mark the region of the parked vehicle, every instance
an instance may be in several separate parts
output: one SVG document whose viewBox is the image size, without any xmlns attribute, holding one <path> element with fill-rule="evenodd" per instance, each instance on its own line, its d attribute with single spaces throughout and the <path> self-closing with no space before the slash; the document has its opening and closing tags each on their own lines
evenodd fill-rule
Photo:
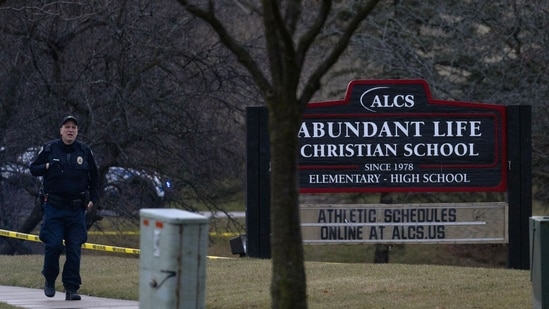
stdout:
<svg viewBox="0 0 549 309">
<path fill-rule="evenodd" d="M 156 173 L 137 169 L 113 166 L 108 168 L 106 174 L 99 177 L 104 177 L 104 185 L 98 212 L 102 216 L 136 216 L 140 208 L 152 208 L 163 207 L 167 193 L 171 188 L 171 183 Z M 23 217 L 32 210 L 40 187 L 40 179 L 30 175 L 28 167 L 32 160 L 39 151 L 40 147 L 31 147 L 13 161 L 0 162 L 0 179 L 3 195 L 3 205 L 0 205 L 0 219 L 4 210 L 18 218 Z M 0 146 L 0 159 L 3 157 L 1 153 L 6 149 Z"/>
<path fill-rule="evenodd" d="M 171 183 L 163 179 L 157 174 L 129 168 L 115 167 L 110 167 L 105 177 L 107 184 L 103 190 L 104 192 L 102 199 L 100 214 L 103 216 L 116 216 L 137 217 L 139 209 L 144 208 L 159 208 L 164 207 L 167 191 L 171 190 Z"/>
</svg>

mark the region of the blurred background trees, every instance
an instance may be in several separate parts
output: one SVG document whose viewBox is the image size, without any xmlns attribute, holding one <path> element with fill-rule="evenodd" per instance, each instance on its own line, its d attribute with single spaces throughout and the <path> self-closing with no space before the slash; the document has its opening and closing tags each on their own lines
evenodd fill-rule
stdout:
<svg viewBox="0 0 549 309">
<path fill-rule="evenodd" d="M 265 105 L 250 78 L 203 23 L 186 13 L 176 1 L 167 0 L 107 1 L 7 1 L 0 1 L 0 164 L 0 228 L 12 230 L 33 230 L 41 219 L 36 211 L 38 182 L 25 172 L 29 153 L 36 152 L 41 144 L 58 136 L 59 119 L 68 112 L 80 118 L 80 140 L 91 144 L 100 166 L 103 191 L 101 210 L 136 218 L 138 208 L 171 206 L 191 210 L 201 209 L 224 210 L 232 203 L 243 205 L 245 140 L 244 129 L 245 106 Z M 427 80 L 435 99 L 508 104 L 529 104 L 533 106 L 533 167 L 536 204 L 545 212 L 548 199 L 548 145 L 549 57 L 549 4 L 542 0 L 466 1 L 394 1 L 381 2 L 363 24 L 344 55 L 326 77 L 314 101 L 341 99 L 348 82 L 353 79 L 419 78 Z M 241 0 L 216 1 L 225 20 L 233 20 L 232 26 L 240 35 L 241 43 L 258 49 L 263 36 L 253 2 Z M 341 22 L 348 18 L 353 1 L 333 1 L 337 11 L 318 40 L 327 46 L 332 43 L 330 35 L 341 33 Z M 316 6 L 318 1 L 304 1 L 304 6 Z M 101 216 L 100 212 L 90 218 L 90 225 Z M 309 53 L 321 55 L 324 51 L 320 48 Z"/>
<path fill-rule="evenodd" d="M 33 217 L 27 217 L 37 205 L 38 182 L 26 172 L 26 165 L 42 144 L 58 137 L 60 119 L 69 112 L 79 119 L 79 139 L 91 145 L 99 165 L 103 189 L 99 211 L 90 218 L 90 225 L 104 213 L 137 219 L 139 208 L 172 206 L 192 210 L 200 203 L 202 209 L 222 209 L 222 204 L 242 202 L 243 164 L 243 111 L 246 104 L 258 104 L 257 95 L 233 61 L 203 27 L 187 16 L 171 1 L 79 1 L 57 2 L 29 1 L 24 3 L 8 1 L 0 7 L 0 41 L 2 52 L 0 56 L 0 165 L 2 169 L 0 204 L 0 227 L 16 231 L 27 220 L 26 232 L 32 230 L 41 219 L 37 211 Z M 133 230 L 138 226 L 138 220 L 133 220 Z"/>
</svg>

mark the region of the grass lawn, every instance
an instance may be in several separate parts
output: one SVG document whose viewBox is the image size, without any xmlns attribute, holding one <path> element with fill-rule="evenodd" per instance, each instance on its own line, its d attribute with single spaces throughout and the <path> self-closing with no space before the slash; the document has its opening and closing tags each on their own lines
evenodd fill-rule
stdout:
<svg viewBox="0 0 549 309">
<path fill-rule="evenodd" d="M 530 271 L 505 269 L 507 249 L 506 245 L 396 245 L 391 248 L 389 264 L 372 264 L 375 245 L 305 245 L 308 303 L 310 308 L 362 308 L 430 308 L 434 309 L 465 308 L 532 308 Z M 207 267 L 206 300 L 207 308 L 270 308 L 271 260 L 266 260 L 235 257 L 230 251 L 229 240 L 234 234 L 214 234 L 210 236 L 209 256 L 231 257 L 231 259 L 208 259 Z M 82 265 L 83 284 L 80 293 L 89 295 L 125 299 L 138 300 L 139 280 L 139 260 L 137 255 L 83 250 Z M 17 256 L 0 256 L 0 285 L 42 288 L 43 279 L 40 273 L 43 257 L 39 255 Z M 115 235 L 91 231 L 89 238 L 90 243 L 139 248 L 139 233 L 128 233 Z M 4 304 L 0 301 L 0 309 L 15 308 Z M 58 279 L 57 290 L 62 290 L 62 286 Z M 110 230 L 108 225 L 102 230 Z"/>
<path fill-rule="evenodd" d="M 316 262 L 306 261 L 308 301 L 309 308 L 423 308 L 531 308 L 531 287 L 529 271 L 492 268 L 432 265 L 349 263 Z M 208 308 L 270 308 L 270 295 L 271 261 L 247 258 L 235 258 L 233 259 L 209 259 L 207 265 L 206 304 Z M 83 284 L 80 293 L 96 296 L 138 300 L 139 278 L 139 260 L 135 257 L 89 254 L 83 254 L 82 270 Z M 28 256 L 0 256 L 0 285 L 6 285 L 38 288 L 42 288 L 43 280 L 40 271 L 43 257 L 37 254 Z M 57 280 L 58 289 L 62 290 L 61 283 Z"/>
</svg>

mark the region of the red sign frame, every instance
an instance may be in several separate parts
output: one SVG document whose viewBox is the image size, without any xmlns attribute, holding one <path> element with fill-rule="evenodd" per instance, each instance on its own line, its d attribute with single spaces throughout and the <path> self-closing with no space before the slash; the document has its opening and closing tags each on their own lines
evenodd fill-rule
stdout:
<svg viewBox="0 0 549 309">
<path fill-rule="evenodd" d="M 386 192 L 447 192 L 506 191 L 507 184 L 506 131 L 506 107 L 502 105 L 438 100 L 432 99 L 428 84 L 423 80 L 356 80 L 349 83 L 344 100 L 309 103 L 303 117 L 302 125 L 298 134 L 299 144 L 298 167 L 301 193 Z"/>
</svg>

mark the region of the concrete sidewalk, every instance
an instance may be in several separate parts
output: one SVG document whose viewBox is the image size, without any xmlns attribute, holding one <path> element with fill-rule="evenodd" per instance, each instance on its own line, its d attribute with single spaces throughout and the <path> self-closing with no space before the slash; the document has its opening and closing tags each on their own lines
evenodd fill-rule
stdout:
<svg viewBox="0 0 549 309">
<path fill-rule="evenodd" d="M 65 293 L 61 291 L 57 291 L 55 297 L 51 298 L 46 297 L 42 289 L 38 289 L 4 286 L 0 286 L 0 301 L 11 305 L 23 308 L 42 309 L 61 309 L 65 308 L 76 309 L 101 308 L 128 309 L 139 309 L 139 301 L 121 300 L 89 296 L 81 294 L 82 300 L 78 301 L 65 301 Z"/>
</svg>

